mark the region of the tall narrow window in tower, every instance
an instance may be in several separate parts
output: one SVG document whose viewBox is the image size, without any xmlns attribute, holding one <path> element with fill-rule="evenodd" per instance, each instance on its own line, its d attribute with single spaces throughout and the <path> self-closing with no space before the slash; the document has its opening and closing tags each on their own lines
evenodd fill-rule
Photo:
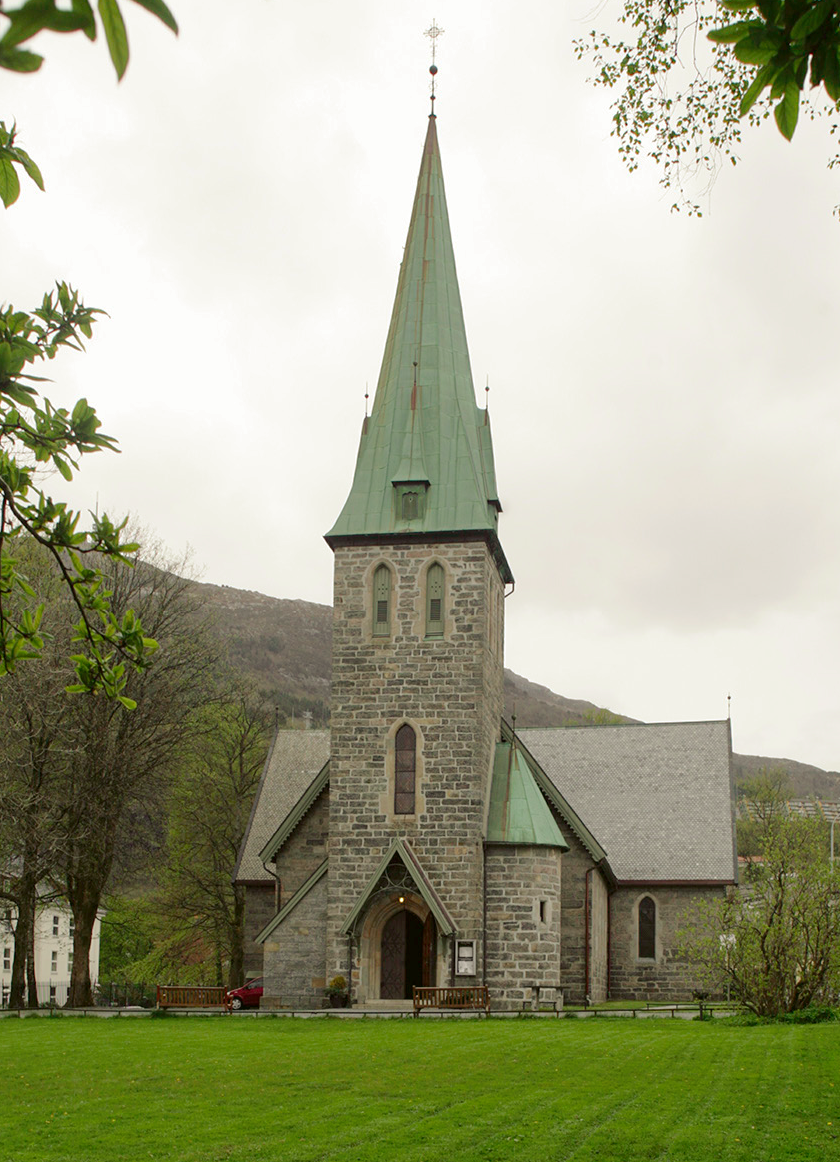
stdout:
<svg viewBox="0 0 840 1162">
<path fill-rule="evenodd" d="M 640 959 L 656 959 L 656 906 L 654 900 L 647 895 L 638 904 L 638 955 Z"/>
<path fill-rule="evenodd" d="M 373 636 L 389 636 L 391 627 L 391 589 L 392 585 L 391 572 L 387 565 L 381 564 L 377 568 L 374 574 L 373 587 Z"/>
<path fill-rule="evenodd" d="M 444 577 L 444 571 L 440 564 L 435 563 L 428 568 L 426 579 L 426 638 L 443 637 Z"/>
<path fill-rule="evenodd" d="M 395 738 L 395 791 L 394 814 L 414 814 L 415 810 L 416 739 L 414 729 L 405 723 L 397 732 Z"/>
</svg>

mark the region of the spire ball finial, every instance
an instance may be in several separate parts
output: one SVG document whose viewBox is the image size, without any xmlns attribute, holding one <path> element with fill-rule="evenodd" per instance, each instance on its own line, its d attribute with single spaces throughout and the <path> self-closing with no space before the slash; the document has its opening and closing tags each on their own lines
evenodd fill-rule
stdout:
<svg viewBox="0 0 840 1162">
<path fill-rule="evenodd" d="M 432 116 L 434 116 L 435 88 L 435 80 L 438 70 L 436 63 L 436 44 L 437 38 L 445 31 L 437 25 L 434 18 L 431 25 L 423 34 L 430 38 L 432 46 L 432 62 L 429 71 L 432 77 L 431 86 L 431 104 Z"/>
</svg>

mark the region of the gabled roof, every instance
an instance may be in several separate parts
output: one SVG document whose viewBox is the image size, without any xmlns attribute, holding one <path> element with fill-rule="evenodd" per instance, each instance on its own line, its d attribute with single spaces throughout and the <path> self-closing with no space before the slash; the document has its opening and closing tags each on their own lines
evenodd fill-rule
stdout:
<svg viewBox="0 0 840 1162">
<path fill-rule="evenodd" d="M 267 758 L 233 877 L 236 882 L 257 882 L 274 883 L 273 878 L 263 865 L 260 853 L 320 773 L 329 757 L 330 730 L 293 731 L 280 729 L 276 734 Z"/>
<path fill-rule="evenodd" d="M 476 405 L 446 202 L 434 114 L 430 116 L 413 207 L 383 360 L 371 414 L 364 422 L 351 491 L 337 520 L 325 539 L 331 544 L 345 537 L 424 535 L 455 532 L 481 534 L 489 541 L 505 581 L 513 581 L 497 538 L 498 501 L 488 412 Z M 404 520 L 395 499 L 397 484 L 415 484 L 422 497 L 417 516 Z"/>
<path fill-rule="evenodd" d="M 263 864 L 268 862 L 274 858 L 279 850 L 311 808 L 320 794 L 327 786 L 329 782 L 329 761 L 327 761 L 318 774 L 301 796 L 286 816 L 268 841 L 258 854 L 260 860 Z"/>
<path fill-rule="evenodd" d="M 516 733 L 558 792 L 571 802 L 608 854 L 609 864 L 618 882 L 710 883 L 733 883 L 737 878 L 733 825 L 733 803 L 730 769 L 730 731 L 726 721 L 525 729 Z"/>
<path fill-rule="evenodd" d="M 556 847 L 567 852 L 569 847 L 559 828 L 542 792 L 538 788 L 526 757 L 514 741 L 500 741 L 496 746 L 487 825 L 487 843 Z"/>
<path fill-rule="evenodd" d="M 407 840 L 396 839 L 381 860 L 341 928 L 343 935 L 351 932 L 356 922 L 361 915 L 367 902 L 388 866 L 395 857 L 399 858 L 411 876 L 415 886 L 434 916 L 440 931 L 443 935 L 452 935 L 455 930 L 455 924 L 436 891 Z"/>
<path fill-rule="evenodd" d="M 563 794 L 541 767 L 534 755 L 529 752 L 523 741 L 521 731 L 516 734 L 517 749 L 524 754 L 537 786 L 595 862 L 603 867 L 609 879 L 612 875 L 607 860 L 607 853 L 571 806 Z M 502 739 L 508 741 L 513 740 L 513 731 L 509 724 L 502 720 Z"/>
</svg>

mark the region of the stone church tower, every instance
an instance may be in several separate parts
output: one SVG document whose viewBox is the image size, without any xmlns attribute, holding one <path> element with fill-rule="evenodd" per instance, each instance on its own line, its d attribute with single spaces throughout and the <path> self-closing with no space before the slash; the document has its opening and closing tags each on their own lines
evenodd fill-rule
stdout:
<svg viewBox="0 0 840 1162">
<path fill-rule="evenodd" d="M 351 962 L 362 997 L 410 995 L 410 984 L 448 983 L 453 972 L 451 936 L 475 942 L 476 974 L 481 972 L 483 916 L 483 854 L 489 786 L 502 715 L 504 586 L 513 580 L 496 532 L 499 514 L 488 413 L 476 405 L 447 212 L 435 119 L 431 114 L 381 372 L 370 417 L 364 422 L 353 485 L 341 514 L 326 538 L 334 552 L 334 595 L 327 971 L 348 975 Z M 370 902 L 361 930 L 349 931 L 346 918 Z M 439 899 L 432 908 L 417 888 L 419 874 Z M 406 876 L 400 843 L 419 866 Z M 370 883 L 371 865 L 382 873 L 382 883 Z M 390 883 L 405 886 L 393 901 Z"/>
</svg>

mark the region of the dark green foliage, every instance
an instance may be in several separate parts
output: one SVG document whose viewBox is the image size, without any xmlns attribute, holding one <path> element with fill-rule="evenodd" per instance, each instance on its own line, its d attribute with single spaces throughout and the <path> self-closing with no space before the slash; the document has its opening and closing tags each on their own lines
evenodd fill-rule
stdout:
<svg viewBox="0 0 840 1162">
<path fill-rule="evenodd" d="M 36 72 L 43 62 L 43 56 L 19 47 L 40 33 L 47 31 L 62 33 L 82 32 L 91 42 L 97 39 L 97 20 L 90 0 L 72 0 L 70 9 L 60 7 L 56 0 L 25 0 L 17 8 L 3 7 L 0 17 L 9 23 L 0 39 L 0 68 L 21 72 Z M 129 58 L 128 40 L 124 20 L 117 0 L 98 0 L 98 13 L 106 39 L 109 53 L 117 75 L 121 79 L 125 72 Z M 155 15 L 177 34 L 177 23 L 163 0 L 133 0 L 139 5 Z"/>
</svg>

